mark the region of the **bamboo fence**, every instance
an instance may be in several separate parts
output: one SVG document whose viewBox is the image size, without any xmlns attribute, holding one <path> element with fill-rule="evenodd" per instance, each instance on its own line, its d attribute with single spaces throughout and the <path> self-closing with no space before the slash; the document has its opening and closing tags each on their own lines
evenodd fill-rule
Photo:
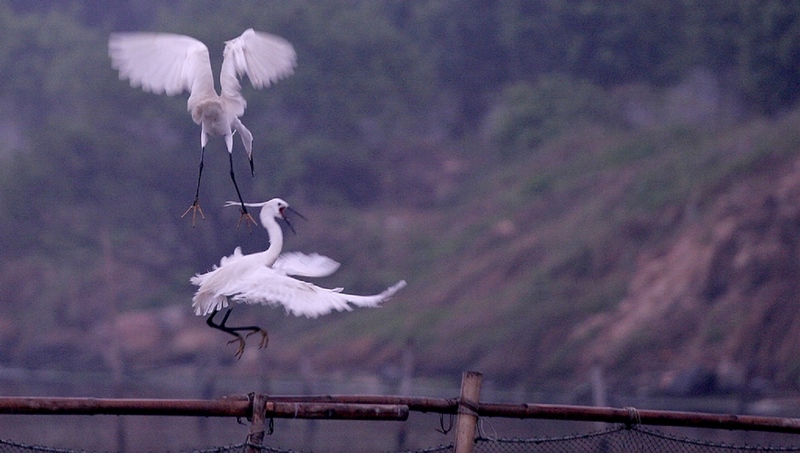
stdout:
<svg viewBox="0 0 800 453">
<path fill-rule="evenodd" d="M 628 407 L 624 408 L 523 403 L 519 404 L 480 402 L 481 373 L 464 372 L 459 397 L 450 399 L 421 397 L 353 395 L 279 396 L 256 394 L 230 396 L 217 399 L 144 399 L 98 398 L 4 397 L 0 397 L 0 414 L 59 415 L 139 415 L 162 416 L 231 417 L 250 420 L 248 443 L 257 451 L 263 440 L 266 420 L 277 418 L 347 420 L 407 420 L 410 411 L 457 415 L 455 427 L 455 451 L 461 453 L 472 452 L 476 423 L 479 417 L 493 417 L 601 422 L 634 425 L 674 426 L 800 434 L 800 419 L 792 418 L 637 409 Z"/>
</svg>

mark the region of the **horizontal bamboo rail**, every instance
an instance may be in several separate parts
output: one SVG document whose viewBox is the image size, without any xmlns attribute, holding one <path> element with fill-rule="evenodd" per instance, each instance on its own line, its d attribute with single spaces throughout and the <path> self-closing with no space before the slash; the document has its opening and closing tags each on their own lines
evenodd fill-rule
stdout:
<svg viewBox="0 0 800 453">
<path fill-rule="evenodd" d="M 249 417 L 251 413 L 251 404 L 248 397 L 239 397 L 210 400 L 190 399 L 139 399 L 93 398 L 10 397 L 0 397 L 0 414 L 57 415 L 146 415 L 224 417 Z"/>
<path fill-rule="evenodd" d="M 800 433 L 800 419 L 773 417 L 672 411 L 642 410 L 632 408 L 622 408 L 532 404 L 501 404 L 481 403 L 478 412 L 481 416 L 490 417 L 527 418 L 615 423 L 634 425 L 678 426 L 736 430 L 767 431 L 771 432 Z"/>
<path fill-rule="evenodd" d="M 425 397 L 388 396 L 382 395 L 319 395 L 305 396 L 301 395 L 293 396 L 277 396 L 269 395 L 268 400 L 278 402 L 319 402 L 351 404 L 396 404 L 408 406 L 410 411 L 420 412 L 425 413 L 429 412 L 433 413 L 456 414 L 458 406 L 458 399 L 433 398 Z"/>
<path fill-rule="evenodd" d="M 545 419 L 667 426 L 681 426 L 736 430 L 779 432 L 800 434 L 800 419 L 775 417 L 650 410 L 627 408 L 534 404 L 477 403 L 478 416 L 491 417 Z M 22 397 L 0 397 L 0 414 L 57 415 L 133 415 L 226 417 L 252 418 L 252 395 L 234 395 L 224 398 L 207 400 L 195 399 L 133 399 Z M 265 395 L 265 418 L 391 420 L 406 420 L 409 411 L 428 413 L 457 414 L 459 406 L 459 399 L 416 397 L 353 395 L 281 396 Z"/>
<path fill-rule="evenodd" d="M 80 398 L 17 397 L 0 397 L 0 414 L 55 415 L 140 415 L 173 416 L 235 417 L 252 418 L 252 400 L 247 396 L 235 396 L 227 398 L 212 400 L 142 399 Z M 407 406 L 396 404 L 364 403 L 358 404 L 350 404 L 338 402 L 295 402 L 265 401 L 265 414 L 267 418 L 337 419 L 348 420 L 407 420 L 409 410 Z"/>
</svg>

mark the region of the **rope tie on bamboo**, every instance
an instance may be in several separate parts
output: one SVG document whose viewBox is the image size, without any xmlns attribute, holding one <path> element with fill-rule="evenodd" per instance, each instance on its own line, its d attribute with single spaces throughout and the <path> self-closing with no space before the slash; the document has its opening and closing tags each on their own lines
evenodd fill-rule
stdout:
<svg viewBox="0 0 800 453">
<path fill-rule="evenodd" d="M 441 432 L 440 433 L 445 435 L 449 433 L 452 429 L 453 427 L 453 414 L 449 414 L 449 423 L 448 427 L 444 427 L 444 416 L 445 414 L 443 412 L 439 414 L 439 418 L 440 428 L 434 428 L 437 432 Z"/>
<path fill-rule="evenodd" d="M 253 418 L 253 411 L 254 405 L 255 395 L 254 391 L 247 394 L 247 395 L 249 406 L 248 411 L 248 415 L 245 417 L 248 422 L 252 422 Z M 237 423 L 240 424 L 245 424 L 241 421 L 241 417 L 236 417 L 237 419 Z"/>
<path fill-rule="evenodd" d="M 637 409 L 629 406 L 630 407 L 625 407 L 626 412 L 627 410 L 628 418 L 626 425 L 629 427 L 633 425 L 641 425 L 641 417 Z"/>
<path fill-rule="evenodd" d="M 264 419 L 267 404 L 265 395 L 256 395 L 253 393 L 248 394 L 248 399 L 250 402 L 250 408 L 249 415 L 247 418 L 251 423 L 250 429 L 246 439 L 246 444 L 257 446 L 262 443 L 265 431 L 264 424 Z M 270 431 L 272 431 L 272 425 L 270 422 Z"/>
<path fill-rule="evenodd" d="M 458 406 L 457 413 L 460 414 L 471 415 L 477 418 L 478 414 L 479 403 L 475 402 L 465 399 L 458 399 Z"/>
</svg>

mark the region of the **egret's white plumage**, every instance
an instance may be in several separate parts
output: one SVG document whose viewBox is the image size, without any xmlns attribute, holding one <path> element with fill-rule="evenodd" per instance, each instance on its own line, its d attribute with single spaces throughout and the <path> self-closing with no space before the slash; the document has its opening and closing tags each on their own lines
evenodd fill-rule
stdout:
<svg viewBox="0 0 800 453">
<path fill-rule="evenodd" d="M 199 209 L 199 187 L 203 165 L 203 154 L 209 136 L 223 136 L 231 159 L 231 176 L 241 203 L 242 213 L 252 220 L 246 210 L 234 176 L 232 162 L 233 134 L 239 132 L 253 172 L 252 151 L 252 134 L 238 118 L 244 114 L 246 102 L 241 94 L 240 77 L 246 75 L 255 88 L 261 88 L 292 74 L 296 61 L 296 54 L 290 43 L 280 37 L 248 29 L 241 36 L 226 42 L 220 74 L 221 95 L 216 93 L 208 49 L 202 42 L 188 36 L 174 34 L 144 32 L 111 34 L 108 45 L 113 68 L 119 71 L 120 78 L 129 80 L 131 85 L 158 94 L 176 95 L 186 91 L 190 92 L 187 106 L 194 122 L 201 126 L 201 159 L 197 189 L 194 202 L 187 212 L 193 211 L 193 224 L 195 214 Z"/>
<path fill-rule="evenodd" d="M 207 273 L 198 274 L 191 278 L 191 283 L 199 287 L 193 299 L 193 307 L 196 315 L 203 316 L 211 314 L 229 306 L 229 301 L 248 304 L 262 304 L 272 306 L 282 306 L 291 314 L 313 318 L 335 311 L 352 310 L 352 306 L 361 307 L 374 307 L 391 297 L 407 284 L 404 280 L 399 282 L 379 294 L 368 296 L 350 295 L 342 292 L 342 288 L 326 289 L 290 276 L 322 277 L 330 275 L 338 269 L 339 263 L 327 257 L 317 254 L 308 255 L 297 252 L 280 254 L 283 243 L 283 234 L 276 219 L 288 220 L 285 214 L 292 210 L 285 201 L 277 198 L 266 202 L 247 205 L 261 207 L 260 220 L 269 233 L 270 245 L 266 251 L 244 255 L 238 246 L 231 255 L 221 259 L 220 264 Z M 239 205 L 229 201 L 227 205 Z"/>
</svg>

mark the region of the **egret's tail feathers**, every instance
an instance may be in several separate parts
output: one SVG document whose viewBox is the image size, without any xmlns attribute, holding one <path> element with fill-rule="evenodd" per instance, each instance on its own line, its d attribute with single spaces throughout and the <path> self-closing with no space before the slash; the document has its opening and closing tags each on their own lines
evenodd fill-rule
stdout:
<svg viewBox="0 0 800 453">
<path fill-rule="evenodd" d="M 233 123 L 234 130 L 240 134 L 248 159 L 252 162 L 252 150 L 253 136 L 251 132 L 244 126 L 238 118 L 234 118 Z"/>
</svg>

